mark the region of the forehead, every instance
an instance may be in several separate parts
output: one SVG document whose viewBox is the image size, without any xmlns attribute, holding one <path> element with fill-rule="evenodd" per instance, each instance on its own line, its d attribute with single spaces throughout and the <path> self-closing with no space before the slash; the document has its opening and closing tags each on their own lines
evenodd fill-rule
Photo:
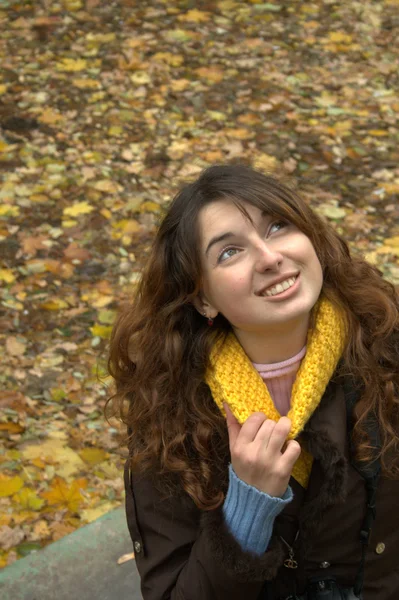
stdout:
<svg viewBox="0 0 399 600">
<path fill-rule="evenodd" d="M 251 227 L 261 220 L 263 212 L 260 209 L 246 202 L 239 202 L 250 218 L 232 201 L 227 199 L 223 199 L 209 204 L 202 208 L 199 214 L 199 231 L 202 242 L 204 242 L 212 237 L 216 234 L 231 230 L 244 225 Z"/>
</svg>

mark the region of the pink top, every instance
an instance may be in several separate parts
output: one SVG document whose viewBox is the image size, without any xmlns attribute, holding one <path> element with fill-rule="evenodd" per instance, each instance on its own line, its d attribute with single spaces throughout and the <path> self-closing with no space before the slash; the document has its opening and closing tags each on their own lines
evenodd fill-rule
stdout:
<svg viewBox="0 0 399 600">
<path fill-rule="evenodd" d="M 268 389 L 276 408 L 281 415 L 286 415 L 290 408 L 292 386 L 295 380 L 296 374 L 299 369 L 302 360 L 306 353 L 306 344 L 299 353 L 288 359 L 279 363 L 265 364 L 261 364 L 253 363 L 253 365 L 267 385 Z"/>
</svg>

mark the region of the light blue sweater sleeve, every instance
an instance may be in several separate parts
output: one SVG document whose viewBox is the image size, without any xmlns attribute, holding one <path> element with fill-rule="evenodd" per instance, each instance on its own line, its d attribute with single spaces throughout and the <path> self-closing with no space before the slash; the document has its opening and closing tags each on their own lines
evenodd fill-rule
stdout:
<svg viewBox="0 0 399 600">
<path fill-rule="evenodd" d="M 293 498 L 292 488 L 288 487 L 282 498 L 270 496 L 247 484 L 237 477 L 231 464 L 229 464 L 229 486 L 223 508 L 224 518 L 229 529 L 244 550 L 252 552 L 259 555 L 265 552 L 269 544 L 273 529 L 275 518 Z"/>
</svg>

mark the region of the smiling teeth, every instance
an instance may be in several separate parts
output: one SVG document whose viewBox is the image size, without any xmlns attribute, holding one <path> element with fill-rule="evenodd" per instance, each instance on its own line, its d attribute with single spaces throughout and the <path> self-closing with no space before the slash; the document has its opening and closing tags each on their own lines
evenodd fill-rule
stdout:
<svg viewBox="0 0 399 600">
<path fill-rule="evenodd" d="M 292 277 L 278 284 L 272 288 L 267 290 L 264 295 L 269 296 L 273 296 L 283 292 L 293 286 L 296 280 L 296 277 Z"/>
</svg>

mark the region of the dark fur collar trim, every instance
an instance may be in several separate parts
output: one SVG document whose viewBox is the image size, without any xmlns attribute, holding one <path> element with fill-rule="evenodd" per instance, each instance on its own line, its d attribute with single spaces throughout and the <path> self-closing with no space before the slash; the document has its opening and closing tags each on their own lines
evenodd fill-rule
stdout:
<svg viewBox="0 0 399 600">
<path fill-rule="evenodd" d="M 259 556 L 243 550 L 240 545 L 230 532 L 225 524 L 222 507 L 217 509 L 203 513 L 201 517 L 201 529 L 206 531 L 209 542 L 215 561 L 219 561 L 227 570 L 231 572 L 238 581 L 243 582 L 262 582 L 266 580 L 270 581 L 276 577 L 278 569 L 282 564 L 285 556 L 285 552 L 280 541 L 274 539 L 269 549 L 263 555 Z"/>
</svg>

